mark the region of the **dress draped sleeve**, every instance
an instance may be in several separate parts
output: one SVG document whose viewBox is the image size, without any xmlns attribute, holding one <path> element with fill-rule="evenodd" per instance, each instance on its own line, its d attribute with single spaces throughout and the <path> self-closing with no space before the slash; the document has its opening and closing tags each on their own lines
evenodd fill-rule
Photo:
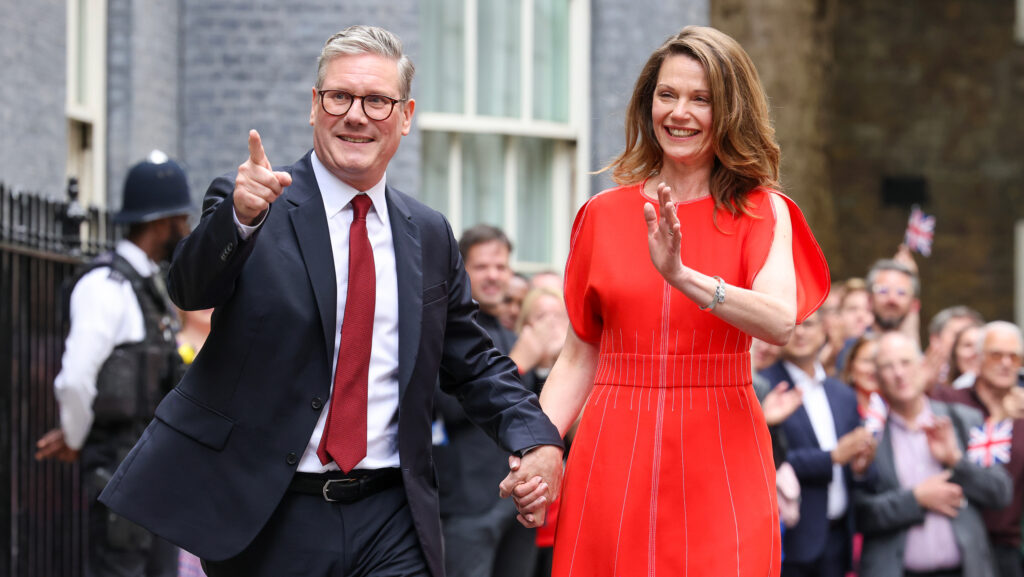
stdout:
<svg viewBox="0 0 1024 577">
<path fill-rule="evenodd" d="M 570 322 L 577 336 L 583 340 L 592 343 L 600 343 L 603 325 L 598 294 L 591 281 L 594 234 L 594 218 L 589 218 L 588 213 L 591 209 L 597 197 L 593 197 L 582 206 L 577 214 L 571 231 L 569 255 L 567 259 L 564 278 L 564 289 L 565 301 Z"/>
<path fill-rule="evenodd" d="M 825 257 L 810 228 L 802 212 L 794 201 L 784 194 L 776 192 L 788 205 L 792 229 L 792 248 L 797 289 L 797 312 L 796 323 L 801 323 L 822 305 L 829 293 L 830 289 L 830 273 Z"/>
</svg>

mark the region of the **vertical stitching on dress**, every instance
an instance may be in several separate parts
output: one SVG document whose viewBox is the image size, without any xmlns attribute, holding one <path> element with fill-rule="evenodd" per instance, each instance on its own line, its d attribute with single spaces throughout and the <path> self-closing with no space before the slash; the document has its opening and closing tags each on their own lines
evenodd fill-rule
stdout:
<svg viewBox="0 0 1024 577">
<path fill-rule="evenodd" d="M 634 441 L 629 461 L 627 464 L 627 476 L 623 495 L 622 506 L 620 511 L 619 524 L 615 554 L 613 566 L 613 574 L 617 572 L 617 565 L 621 540 L 625 509 L 630 491 L 630 482 L 631 474 L 633 469 L 632 465 L 635 455 L 635 451 L 637 443 L 640 420 L 640 412 L 636 411 L 636 426 L 634 434 Z"/>
<path fill-rule="evenodd" d="M 716 388 L 716 393 L 715 397 L 716 403 L 716 421 L 721 454 L 722 456 L 723 470 L 725 474 L 726 482 L 734 524 L 735 537 L 736 543 L 735 547 L 736 555 L 736 567 L 737 577 L 739 577 L 740 564 L 738 524 L 731 485 L 721 432 L 721 423 Z"/>
<path fill-rule="evenodd" d="M 711 390 L 715 384 L 708 381 L 709 375 L 706 375 L 702 381 L 708 385 L 704 387 L 707 403 L 706 412 L 710 412 L 710 402 Z M 708 338 L 708 351 L 705 359 L 705 363 L 708 368 L 707 373 L 710 373 L 710 361 L 711 347 L 713 339 L 714 330 L 710 330 Z M 717 397 L 716 402 L 717 404 Z"/>
<path fill-rule="evenodd" d="M 584 486 L 584 492 L 579 517 L 579 521 L 574 536 L 574 542 L 568 573 L 571 577 L 574 563 L 575 555 L 579 542 L 580 532 L 586 508 L 589 489 L 591 485 L 590 481 L 594 468 L 594 464 L 595 458 L 592 458 L 590 464 L 587 477 L 587 482 Z M 595 438 L 593 455 L 596 455 L 598 450 L 605 417 L 608 405 L 605 401 L 600 423 Z"/>
<path fill-rule="evenodd" d="M 688 532 L 687 511 L 685 493 L 686 484 L 685 473 L 685 441 L 686 437 L 684 429 L 686 409 L 681 407 L 679 419 L 680 421 L 680 463 L 681 467 L 682 489 L 681 493 L 683 514 L 683 533 L 684 555 L 684 577 L 688 576 L 689 563 L 688 546 Z M 690 409 L 692 412 L 692 392 L 690 398 Z M 692 351 L 691 353 L 691 366 L 692 364 Z M 692 391 L 692 387 L 687 388 Z"/>
<path fill-rule="evenodd" d="M 657 545 L 657 521 L 658 497 L 660 482 L 660 467 L 663 437 L 665 393 L 668 345 L 669 319 L 669 314 L 671 310 L 671 288 L 666 281 L 663 285 L 663 305 L 662 309 L 660 365 L 658 389 L 659 398 L 657 406 L 657 410 L 652 469 L 652 483 L 649 528 L 649 546 L 648 573 L 649 577 L 654 577 L 657 566 L 655 562 Z M 652 343 L 652 353 L 654 348 L 654 343 Z"/>
<path fill-rule="evenodd" d="M 752 408 L 748 412 L 756 445 L 758 450 L 759 460 L 761 465 L 763 478 L 765 487 L 765 493 L 768 497 L 769 505 L 769 509 L 771 509 L 771 488 L 768 482 L 765 466 L 765 457 L 759 440 L 758 429 L 754 420 L 753 407 L 752 403 L 747 402 L 747 405 Z M 778 532 L 774 526 L 770 527 L 772 538 L 769 568 L 769 573 L 774 565 L 775 539 Z"/>
</svg>

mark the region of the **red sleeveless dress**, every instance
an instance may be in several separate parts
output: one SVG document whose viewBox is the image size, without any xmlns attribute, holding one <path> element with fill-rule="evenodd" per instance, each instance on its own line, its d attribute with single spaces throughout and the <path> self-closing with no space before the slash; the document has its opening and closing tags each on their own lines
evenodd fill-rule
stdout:
<svg viewBox="0 0 1024 577">
<path fill-rule="evenodd" d="M 643 194 L 641 184 L 609 190 L 588 200 L 575 219 L 565 277 L 565 296 L 572 327 L 580 338 L 601 347 L 596 377 L 569 455 L 556 530 L 553 573 L 554 577 L 732 577 L 766 577 L 779 575 L 781 547 L 771 444 L 763 416 L 751 386 L 750 336 L 709 314 L 666 283 L 650 262 L 642 204 L 653 201 Z M 713 199 L 707 197 L 677 205 L 682 234 L 682 262 L 700 272 L 722 277 L 729 285 L 750 288 L 767 257 L 774 233 L 775 218 L 769 190 L 758 189 L 749 194 L 751 217 L 718 211 L 716 228 Z M 823 256 L 796 204 L 780 194 L 789 203 L 798 291 L 798 321 L 802 321 L 821 304 L 829 290 L 829 273 Z"/>
</svg>

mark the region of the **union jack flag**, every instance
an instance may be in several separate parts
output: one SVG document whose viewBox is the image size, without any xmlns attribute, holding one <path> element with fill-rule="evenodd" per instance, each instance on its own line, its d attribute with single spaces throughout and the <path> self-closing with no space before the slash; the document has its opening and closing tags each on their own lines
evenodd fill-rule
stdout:
<svg viewBox="0 0 1024 577">
<path fill-rule="evenodd" d="M 876 439 L 881 437 L 887 419 L 888 407 L 882 397 L 876 392 L 871 394 L 868 406 L 863 411 L 863 425 Z"/>
<path fill-rule="evenodd" d="M 935 227 L 935 217 L 924 213 L 919 206 L 913 205 L 905 235 L 904 244 L 909 248 L 921 254 L 926 257 L 930 256 Z"/>
<path fill-rule="evenodd" d="M 968 446 L 967 457 L 976 464 L 987 467 L 994 463 L 1007 464 L 1010 458 L 1013 429 L 1013 422 L 1010 418 L 997 422 L 987 421 L 983 425 L 971 428 Z"/>
</svg>

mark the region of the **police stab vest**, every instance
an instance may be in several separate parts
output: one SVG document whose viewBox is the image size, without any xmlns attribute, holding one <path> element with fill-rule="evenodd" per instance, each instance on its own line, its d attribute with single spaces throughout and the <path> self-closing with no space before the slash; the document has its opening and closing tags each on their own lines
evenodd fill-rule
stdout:
<svg viewBox="0 0 1024 577">
<path fill-rule="evenodd" d="M 145 338 L 142 342 L 126 343 L 116 346 L 100 368 L 96 383 L 97 393 L 93 404 L 94 422 L 90 437 L 103 436 L 106 431 L 143 427 L 151 420 L 160 401 L 177 383 L 185 370 L 177 350 L 176 335 L 180 327 L 176 311 L 155 275 L 143 278 L 121 255 L 111 252 L 97 257 L 77 278 L 96 268 L 109 267 L 112 278 L 122 279 L 130 283 L 142 311 L 145 328 Z"/>
</svg>

